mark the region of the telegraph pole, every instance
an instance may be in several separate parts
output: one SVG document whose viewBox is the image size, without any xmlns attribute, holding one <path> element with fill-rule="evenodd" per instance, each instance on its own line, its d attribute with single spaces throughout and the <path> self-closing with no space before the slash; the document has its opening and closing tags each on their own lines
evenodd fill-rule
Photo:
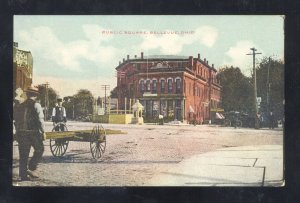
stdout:
<svg viewBox="0 0 300 203">
<path fill-rule="evenodd" d="M 45 120 L 47 120 L 48 116 L 48 109 L 49 105 L 48 92 L 48 88 L 49 84 L 47 81 L 45 84 L 41 84 L 45 87 L 45 99 L 44 103 L 45 115 Z"/>
<path fill-rule="evenodd" d="M 106 103 L 106 90 L 107 90 L 111 87 L 108 85 L 103 85 L 101 86 L 102 88 L 105 92 L 105 98 L 104 96 L 105 103 L 104 101 L 105 106 L 104 111 L 105 109 L 105 115 L 106 113 L 106 107 L 107 109 L 106 105 L 107 101 Z"/>
<path fill-rule="evenodd" d="M 259 123 L 257 115 L 258 114 L 257 101 L 257 89 L 256 76 L 255 59 L 255 55 L 259 54 L 263 54 L 262 53 L 258 53 L 256 51 L 258 50 L 253 47 L 254 48 L 250 48 L 251 51 L 252 49 L 252 53 L 250 54 L 246 54 L 248 55 L 252 55 L 253 57 L 253 66 L 254 82 L 254 101 L 255 123 L 255 129 L 258 129 L 259 127 Z"/>
<path fill-rule="evenodd" d="M 270 100 L 270 89 L 269 74 L 270 65 L 271 61 L 269 56 L 268 70 L 267 73 L 267 109 L 268 115 L 270 110 L 270 104 L 269 106 Z"/>
</svg>

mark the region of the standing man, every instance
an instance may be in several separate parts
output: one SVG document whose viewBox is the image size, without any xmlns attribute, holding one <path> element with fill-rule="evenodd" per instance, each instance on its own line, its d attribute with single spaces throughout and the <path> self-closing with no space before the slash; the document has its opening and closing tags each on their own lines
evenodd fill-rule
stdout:
<svg viewBox="0 0 300 203">
<path fill-rule="evenodd" d="M 274 129 L 274 115 L 272 111 L 271 110 L 269 117 L 269 129 L 272 129 L 270 128 Z"/>
<path fill-rule="evenodd" d="M 62 100 L 63 99 L 59 98 L 57 100 L 57 106 L 53 108 L 52 115 L 52 120 L 54 124 L 55 126 L 56 124 L 55 130 L 56 131 L 64 131 L 64 125 L 60 124 L 61 125 L 57 125 L 57 124 L 62 122 L 66 123 L 67 122 L 66 117 L 66 111 L 64 107 L 62 105 Z"/>
<path fill-rule="evenodd" d="M 25 91 L 27 97 L 26 101 L 15 107 L 14 111 L 14 115 L 16 131 L 16 139 L 18 143 L 19 147 L 19 155 L 20 159 L 19 168 L 19 175 L 22 181 L 27 181 L 38 177 L 32 172 L 37 169 L 37 165 L 42 157 L 44 150 L 43 140 L 45 140 L 46 136 L 44 129 L 44 116 L 42 108 L 40 104 L 36 101 L 39 94 L 38 89 L 34 87 L 30 87 Z M 28 162 L 31 146 L 34 150 L 33 155 L 29 162 Z"/>
</svg>

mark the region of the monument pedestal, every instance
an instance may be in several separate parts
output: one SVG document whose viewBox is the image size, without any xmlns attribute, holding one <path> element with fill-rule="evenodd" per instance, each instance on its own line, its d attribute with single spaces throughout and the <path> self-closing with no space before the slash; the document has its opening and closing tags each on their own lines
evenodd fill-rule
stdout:
<svg viewBox="0 0 300 203">
<path fill-rule="evenodd" d="M 133 117 L 132 120 L 132 124 L 140 124 L 140 125 L 144 124 L 143 117 Z"/>
<path fill-rule="evenodd" d="M 143 118 L 142 116 L 142 112 L 144 108 L 139 102 L 139 100 L 137 100 L 135 104 L 132 107 L 132 108 L 134 112 L 133 114 L 134 116 L 132 119 L 132 124 L 140 124 L 140 125 L 144 124 Z"/>
</svg>

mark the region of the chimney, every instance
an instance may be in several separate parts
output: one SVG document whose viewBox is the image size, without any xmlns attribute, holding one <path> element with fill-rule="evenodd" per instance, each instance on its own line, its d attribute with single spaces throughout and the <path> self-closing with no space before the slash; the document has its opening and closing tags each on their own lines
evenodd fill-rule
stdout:
<svg viewBox="0 0 300 203">
<path fill-rule="evenodd" d="M 193 56 L 189 56 L 189 67 L 191 67 L 192 69 L 193 65 Z"/>
<path fill-rule="evenodd" d="M 200 60 L 200 54 L 198 52 L 198 60 Z"/>
<path fill-rule="evenodd" d="M 137 58 L 137 55 L 133 56 L 136 58 Z"/>
<path fill-rule="evenodd" d="M 141 53 L 141 59 L 145 58 L 144 57 L 144 53 L 142 51 Z"/>
<path fill-rule="evenodd" d="M 214 64 L 212 64 L 212 68 L 214 68 Z"/>
<path fill-rule="evenodd" d="M 123 58 L 123 62 L 125 62 L 125 58 Z"/>
<path fill-rule="evenodd" d="M 129 55 L 127 55 L 127 60 L 129 60 Z"/>
<path fill-rule="evenodd" d="M 208 59 L 207 61 L 207 65 L 209 63 Z"/>
<path fill-rule="evenodd" d="M 204 63 L 206 63 L 206 58 L 204 58 Z"/>
</svg>

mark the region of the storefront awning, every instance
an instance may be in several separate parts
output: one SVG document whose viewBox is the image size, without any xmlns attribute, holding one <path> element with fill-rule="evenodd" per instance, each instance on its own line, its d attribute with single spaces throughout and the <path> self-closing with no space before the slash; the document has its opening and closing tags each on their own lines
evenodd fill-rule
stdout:
<svg viewBox="0 0 300 203">
<path fill-rule="evenodd" d="M 216 119 L 225 119 L 224 115 L 223 115 L 220 113 L 216 113 Z"/>
</svg>

